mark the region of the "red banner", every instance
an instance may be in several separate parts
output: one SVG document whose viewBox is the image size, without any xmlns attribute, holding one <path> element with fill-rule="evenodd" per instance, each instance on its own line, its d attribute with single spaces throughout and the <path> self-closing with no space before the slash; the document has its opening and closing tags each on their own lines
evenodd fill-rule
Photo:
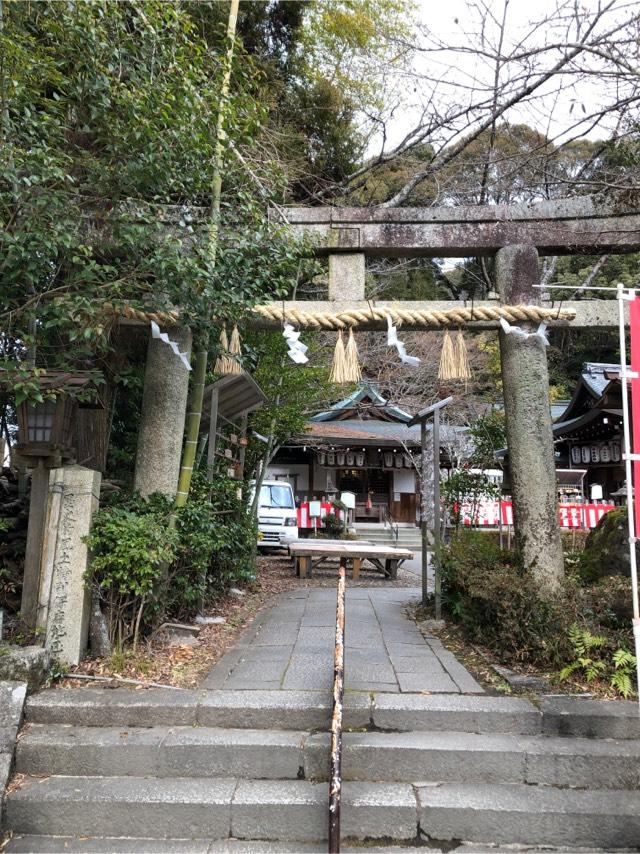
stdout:
<svg viewBox="0 0 640 854">
<path fill-rule="evenodd" d="M 640 299 L 636 297 L 630 304 L 631 371 L 640 374 Z M 640 454 L 640 379 L 633 379 L 630 384 L 631 396 L 632 449 L 634 454 Z M 640 484 L 640 460 L 633 460 L 633 484 Z M 640 503 L 636 499 L 634 503 L 635 513 L 635 523 L 636 537 L 640 529 Z"/>
</svg>

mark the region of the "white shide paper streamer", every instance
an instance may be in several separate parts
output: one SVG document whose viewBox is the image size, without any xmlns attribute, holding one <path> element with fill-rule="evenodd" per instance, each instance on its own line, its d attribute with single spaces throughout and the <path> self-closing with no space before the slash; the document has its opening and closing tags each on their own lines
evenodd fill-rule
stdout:
<svg viewBox="0 0 640 854">
<path fill-rule="evenodd" d="M 549 341 L 546 334 L 547 327 L 545 323 L 540 323 L 537 330 L 534 332 L 528 333 L 519 327 L 511 325 L 504 318 L 500 318 L 500 325 L 505 334 L 512 334 L 523 340 L 527 340 L 531 338 L 538 338 L 542 342 L 544 346 L 549 346 Z"/>
<path fill-rule="evenodd" d="M 309 361 L 306 355 L 308 347 L 299 340 L 301 332 L 295 330 L 291 324 L 285 323 L 283 335 L 289 347 L 288 354 L 291 359 L 297 364 L 303 364 Z"/>
<path fill-rule="evenodd" d="M 188 371 L 192 370 L 191 365 L 186 352 L 181 352 L 179 349 L 178 344 L 170 339 L 167 333 L 162 333 L 158 325 L 153 321 L 151 321 L 151 328 L 152 338 L 157 339 L 168 345 L 174 353 L 174 354 L 180 358 L 185 367 Z"/>
<path fill-rule="evenodd" d="M 420 363 L 421 360 L 417 357 L 408 355 L 405 344 L 398 339 L 397 328 L 393 323 L 390 315 L 387 315 L 388 332 L 387 343 L 388 346 L 395 346 L 397 350 L 402 363 L 416 368 Z"/>
</svg>

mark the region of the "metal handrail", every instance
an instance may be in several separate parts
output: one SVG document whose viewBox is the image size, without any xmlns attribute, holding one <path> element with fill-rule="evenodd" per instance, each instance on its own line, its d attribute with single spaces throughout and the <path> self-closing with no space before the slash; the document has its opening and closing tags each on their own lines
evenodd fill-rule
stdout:
<svg viewBox="0 0 640 854">
<path fill-rule="evenodd" d="M 340 557 L 337 595 L 334 661 L 333 702 L 331 729 L 330 777 L 329 784 L 329 854 L 340 854 L 340 816 L 342 783 L 341 772 L 342 748 L 342 729 L 344 682 L 344 644 L 345 622 L 346 570 L 346 557 Z"/>
<path fill-rule="evenodd" d="M 397 546 L 399 539 L 399 525 L 392 518 L 389 510 L 385 509 L 385 517 L 384 519 L 385 525 L 388 523 L 391 530 L 395 545 Z"/>
</svg>

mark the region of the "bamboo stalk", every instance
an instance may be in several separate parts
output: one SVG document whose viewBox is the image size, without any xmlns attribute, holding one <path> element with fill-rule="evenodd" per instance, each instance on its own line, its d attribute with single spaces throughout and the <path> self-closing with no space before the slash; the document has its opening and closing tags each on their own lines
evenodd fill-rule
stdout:
<svg viewBox="0 0 640 854">
<path fill-rule="evenodd" d="M 227 37 L 228 43 L 220 94 L 216 130 L 213 168 L 211 212 L 208 249 L 211 263 L 215 264 L 217 252 L 222 184 L 223 144 L 226 135 L 224 125 L 227 109 L 235 39 L 239 0 L 231 0 L 227 28 Z M 202 411 L 203 393 L 207 367 L 209 335 L 206 331 L 198 343 L 192 380 L 193 384 L 186 427 L 186 435 L 181 464 L 178 488 L 174 504 L 175 508 L 184 506 L 188 497 L 197 447 Z"/>
</svg>

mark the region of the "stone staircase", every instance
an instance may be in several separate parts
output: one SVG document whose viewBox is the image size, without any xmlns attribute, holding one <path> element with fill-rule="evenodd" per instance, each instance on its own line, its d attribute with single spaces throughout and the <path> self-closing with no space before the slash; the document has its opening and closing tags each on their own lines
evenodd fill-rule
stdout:
<svg viewBox="0 0 640 854">
<path fill-rule="evenodd" d="M 324 692 L 269 691 L 71 690 L 44 691 L 28 700 L 26 726 L 16 751 L 16 772 L 24 776 L 5 801 L 5 826 L 14 834 L 7 851 L 326 851 L 329 699 Z M 345 699 L 342 838 L 354 845 L 427 845 L 436 850 L 455 850 L 463 839 L 473 843 L 471 851 L 485 844 L 638 850 L 640 843 L 640 723 L 636 704 L 543 698 L 541 711 L 524 699 L 506 697 L 348 692 Z"/>
<path fill-rule="evenodd" d="M 395 532 L 388 526 L 365 523 L 356 524 L 356 530 L 358 537 L 376 543 L 383 543 L 389 545 L 396 545 L 396 541 Z M 421 549 L 421 532 L 419 528 L 414 525 L 409 526 L 399 526 L 397 529 L 397 546 L 417 550 Z"/>
</svg>

